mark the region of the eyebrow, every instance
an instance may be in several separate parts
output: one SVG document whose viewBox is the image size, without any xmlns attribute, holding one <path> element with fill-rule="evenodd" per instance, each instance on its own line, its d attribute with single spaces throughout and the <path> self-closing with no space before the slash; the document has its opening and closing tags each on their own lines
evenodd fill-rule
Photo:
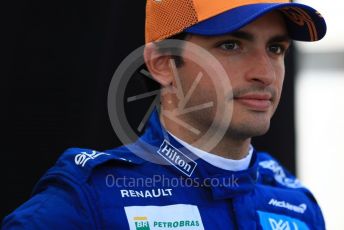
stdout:
<svg viewBox="0 0 344 230">
<path fill-rule="evenodd" d="M 245 40 L 249 41 L 253 41 L 255 40 L 255 36 L 252 34 L 244 31 L 240 31 L 240 30 L 229 34 L 228 36 L 231 36 L 236 38 Z M 291 42 L 290 36 L 286 34 L 282 35 L 278 35 L 274 36 L 269 39 L 268 43 L 281 42 Z"/>
</svg>

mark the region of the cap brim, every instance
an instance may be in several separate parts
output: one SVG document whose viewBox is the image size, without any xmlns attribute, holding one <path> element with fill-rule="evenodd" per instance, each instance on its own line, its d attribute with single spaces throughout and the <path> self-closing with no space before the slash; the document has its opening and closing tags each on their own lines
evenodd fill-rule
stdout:
<svg viewBox="0 0 344 230">
<path fill-rule="evenodd" d="M 261 4 L 254 4 L 237 7 L 205 20 L 186 29 L 185 31 L 189 33 L 208 36 L 224 35 L 236 31 L 265 14 L 275 10 L 280 10 L 285 18 L 288 31 L 291 39 L 302 41 L 316 41 L 322 39 L 326 33 L 326 23 L 323 17 L 314 9 L 306 5 L 295 3 L 263 3 Z"/>
</svg>

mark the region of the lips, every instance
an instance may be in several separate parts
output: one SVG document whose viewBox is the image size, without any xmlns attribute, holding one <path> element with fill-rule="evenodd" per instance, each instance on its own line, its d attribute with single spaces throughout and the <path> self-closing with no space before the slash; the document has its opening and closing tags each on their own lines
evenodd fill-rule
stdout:
<svg viewBox="0 0 344 230">
<path fill-rule="evenodd" d="M 243 96 L 235 97 L 235 99 L 236 101 L 245 106 L 248 107 L 253 110 L 258 111 L 267 111 L 270 107 L 272 104 L 272 98 L 271 94 L 248 94 Z"/>
</svg>

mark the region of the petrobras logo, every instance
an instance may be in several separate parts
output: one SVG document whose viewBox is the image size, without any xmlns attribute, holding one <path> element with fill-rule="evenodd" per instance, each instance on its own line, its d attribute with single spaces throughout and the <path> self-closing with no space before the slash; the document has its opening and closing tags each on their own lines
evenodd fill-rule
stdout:
<svg viewBox="0 0 344 230">
<path fill-rule="evenodd" d="M 287 176 L 284 170 L 276 161 L 272 160 L 267 160 L 269 161 L 263 161 L 259 163 L 260 167 L 271 170 L 274 174 L 274 177 L 276 181 L 280 184 L 290 188 L 301 188 L 303 187 L 301 183 L 298 179 L 290 177 L 287 177 Z"/>
<path fill-rule="evenodd" d="M 133 218 L 135 225 L 135 229 L 138 230 L 150 230 L 149 221 L 148 223 L 148 218 L 145 216 L 142 217 L 138 216 L 139 217 L 135 217 Z"/>
<path fill-rule="evenodd" d="M 170 228 L 177 229 L 181 229 L 196 228 L 200 226 L 200 222 L 198 220 L 194 220 L 190 219 L 191 220 L 183 219 L 185 220 L 173 221 L 155 221 L 154 220 L 153 225 L 155 228 L 164 229 L 168 228 L 169 230 Z"/>
<path fill-rule="evenodd" d="M 260 222 L 261 225 L 263 230 L 309 230 L 309 228 L 306 223 L 298 219 L 283 215 L 280 215 L 272 213 L 260 211 L 257 211 L 259 216 Z"/>
<path fill-rule="evenodd" d="M 171 164 L 184 174 L 190 177 L 192 174 L 197 165 L 197 163 L 188 157 L 183 153 L 169 143 L 168 141 L 164 140 L 159 149 L 157 152 L 165 159 Z"/>
<path fill-rule="evenodd" d="M 174 204 L 176 205 L 160 206 L 134 206 L 124 207 L 127 218 L 129 225 L 130 230 L 162 230 L 166 229 L 187 230 L 204 230 L 203 223 L 197 206 L 184 204 Z"/>
<path fill-rule="evenodd" d="M 186 229 L 194 227 L 199 227 L 201 223 L 197 220 L 189 220 L 169 221 L 153 221 L 152 227 L 150 227 L 149 221 L 147 217 L 143 216 L 145 217 L 134 217 L 134 221 L 136 230 L 142 230 L 161 229 L 167 229 L 165 228 L 172 229 Z"/>
<path fill-rule="evenodd" d="M 283 208 L 299 213 L 303 214 L 306 210 L 307 209 L 307 205 L 303 203 L 297 206 L 289 203 L 285 201 L 279 201 L 275 199 L 272 198 L 269 202 L 269 206 L 270 205 L 277 207 Z"/>
<path fill-rule="evenodd" d="M 81 167 L 84 167 L 86 163 L 90 160 L 93 160 L 102 155 L 111 155 L 103 152 L 92 151 L 92 153 L 82 152 L 81 153 L 76 155 L 74 159 L 75 164 L 77 165 L 81 165 Z"/>
</svg>

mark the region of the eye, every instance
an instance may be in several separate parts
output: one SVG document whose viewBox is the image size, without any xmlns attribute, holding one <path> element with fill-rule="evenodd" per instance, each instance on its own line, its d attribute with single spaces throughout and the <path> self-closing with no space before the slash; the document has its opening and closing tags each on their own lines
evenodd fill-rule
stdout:
<svg viewBox="0 0 344 230">
<path fill-rule="evenodd" d="M 240 46 L 238 42 L 236 41 L 228 41 L 221 43 L 219 46 L 221 49 L 226 51 L 231 50 L 236 50 L 240 48 Z"/>
<path fill-rule="evenodd" d="M 273 45 L 269 45 L 268 50 L 270 52 L 274 54 L 279 55 L 285 54 L 286 50 L 286 47 L 284 45 L 280 44 L 271 44 Z"/>
</svg>

